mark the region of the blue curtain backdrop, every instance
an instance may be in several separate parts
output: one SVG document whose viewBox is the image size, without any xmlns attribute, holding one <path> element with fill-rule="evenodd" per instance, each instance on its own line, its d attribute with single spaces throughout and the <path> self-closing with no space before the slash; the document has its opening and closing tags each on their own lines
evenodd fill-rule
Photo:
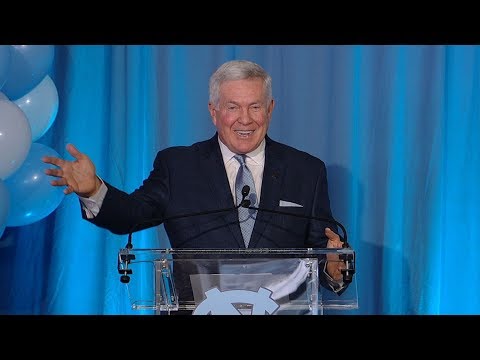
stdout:
<svg viewBox="0 0 480 360">
<path fill-rule="evenodd" d="M 409 45 L 267 46 L 149 46 L 57 45 L 51 76 L 59 91 L 59 110 L 55 123 L 38 142 L 54 148 L 61 156 L 69 157 L 64 146 L 70 142 L 89 155 L 96 164 L 98 174 L 126 191 L 133 191 L 149 173 L 157 151 L 172 145 L 187 145 L 211 136 L 215 131 L 207 109 L 209 76 L 222 62 L 233 59 L 248 59 L 260 63 L 273 76 L 274 96 L 277 102 L 269 133 L 272 138 L 316 155 L 327 163 L 333 212 L 336 218 L 347 227 L 350 244 L 356 249 L 359 308 L 347 314 L 480 314 L 478 254 L 480 250 L 480 228 L 478 217 L 480 210 L 480 152 L 477 144 L 480 136 L 480 46 Z M 115 235 L 81 220 L 78 197 L 71 195 L 64 198 L 57 210 L 41 221 L 20 227 L 7 227 L 0 241 L 0 314 L 134 314 L 117 270 L 117 251 L 127 243 L 127 237 Z M 165 246 L 169 242 L 160 226 L 137 233 L 134 238 L 136 248 Z"/>
</svg>

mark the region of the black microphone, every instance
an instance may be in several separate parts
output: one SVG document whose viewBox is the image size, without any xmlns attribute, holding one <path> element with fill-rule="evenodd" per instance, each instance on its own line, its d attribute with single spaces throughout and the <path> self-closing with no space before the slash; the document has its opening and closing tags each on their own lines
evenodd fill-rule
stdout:
<svg viewBox="0 0 480 360">
<path fill-rule="evenodd" d="M 247 201 L 248 203 L 247 208 L 251 202 L 245 198 L 249 195 L 250 188 L 246 184 L 242 189 L 242 198 L 238 205 L 233 207 L 205 211 L 189 213 L 185 214 L 180 214 L 168 217 L 162 218 L 154 218 L 147 221 L 141 222 L 136 224 L 130 229 L 128 239 L 126 246 L 127 249 L 133 249 L 132 239 L 132 235 L 136 230 L 145 225 L 150 224 L 153 226 L 158 225 L 166 221 L 197 216 L 206 215 L 224 212 L 236 210 L 242 206 L 246 208 Z"/>
<path fill-rule="evenodd" d="M 342 242 L 342 248 L 350 248 L 347 239 L 347 232 L 345 227 L 339 222 L 333 218 L 311 216 L 287 212 L 276 210 L 255 207 L 251 206 L 251 201 L 245 198 L 248 194 L 244 196 L 242 191 L 242 195 L 244 198 L 240 204 L 242 207 L 258 211 L 289 216 L 292 216 L 307 219 L 320 221 L 327 222 L 334 224 L 341 228 L 343 235 L 339 237 Z M 352 281 L 353 275 L 355 273 L 354 258 L 353 254 L 340 254 L 339 256 L 341 260 L 343 260 L 346 266 L 342 271 L 344 282 L 349 283 Z M 247 185 L 241 190 L 244 190 Z"/>
<path fill-rule="evenodd" d="M 128 236 L 128 240 L 125 249 L 133 249 L 132 238 L 132 234 L 141 227 L 147 225 L 151 225 L 148 227 L 152 227 L 158 225 L 166 221 L 197 216 L 207 215 L 212 214 L 236 210 L 242 206 L 246 205 L 247 200 L 249 205 L 250 203 L 247 199 L 246 201 L 246 196 L 248 196 L 250 189 L 248 185 L 245 185 L 242 189 L 242 198 L 238 205 L 233 207 L 191 213 L 185 214 L 180 214 L 169 217 L 161 218 L 154 218 L 147 221 L 141 222 L 134 225 L 130 230 Z M 118 270 L 121 275 L 122 273 L 121 280 L 122 283 L 128 283 L 130 279 L 129 274 L 132 274 L 132 270 L 127 268 L 130 261 L 135 259 L 135 254 L 122 254 L 118 261 Z M 121 269 L 120 266 L 120 260 L 124 261 L 125 267 Z"/>
</svg>

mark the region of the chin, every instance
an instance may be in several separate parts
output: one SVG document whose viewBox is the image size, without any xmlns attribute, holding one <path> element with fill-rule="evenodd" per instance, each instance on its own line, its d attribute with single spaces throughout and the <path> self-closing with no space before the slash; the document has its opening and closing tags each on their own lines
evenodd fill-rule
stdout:
<svg viewBox="0 0 480 360">
<path fill-rule="evenodd" d="M 250 144 L 251 143 L 247 144 L 239 144 L 239 145 L 235 147 L 237 151 L 234 152 L 241 153 L 248 153 L 254 150 L 255 149 L 255 145 L 254 143 Z"/>
</svg>

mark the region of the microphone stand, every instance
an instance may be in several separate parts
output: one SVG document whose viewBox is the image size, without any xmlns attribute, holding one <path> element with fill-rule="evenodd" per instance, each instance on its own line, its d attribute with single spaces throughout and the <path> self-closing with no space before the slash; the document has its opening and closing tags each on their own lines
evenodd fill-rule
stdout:
<svg viewBox="0 0 480 360">
<path fill-rule="evenodd" d="M 251 202 L 247 199 L 244 199 L 240 204 L 242 207 L 258 211 L 261 211 L 269 213 L 291 216 L 307 219 L 320 221 L 333 223 L 341 228 L 344 237 L 340 236 L 340 240 L 342 241 L 342 248 L 350 248 L 347 239 L 347 232 L 344 226 L 339 222 L 332 218 L 328 218 L 311 216 L 298 214 L 275 210 L 266 209 L 250 206 Z M 354 254 L 339 254 L 339 258 L 345 263 L 345 269 L 341 270 L 343 277 L 343 281 L 346 283 L 351 283 L 353 276 L 355 272 L 354 259 Z"/>
<path fill-rule="evenodd" d="M 181 214 L 165 218 L 155 218 L 145 222 L 138 223 L 132 227 L 129 233 L 127 243 L 125 247 L 127 250 L 127 254 L 121 254 L 118 263 L 118 271 L 122 275 L 120 279 L 122 283 L 129 283 L 132 272 L 128 267 L 131 261 L 135 259 L 135 255 L 128 252 L 133 248 L 132 239 L 132 234 L 140 227 L 147 224 L 161 223 L 165 221 L 196 216 L 205 215 L 236 210 L 241 207 L 259 211 L 289 216 L 293 216 L 306 219 L 328 222 L 333 223 L 341 228 L 343 234 L 340 238 L 343 243 L 342 248 L 350 248 L 347 239 L 347 232 L 344 226 L 339 222 L 332 218 L 326 218 L 303 215 L 275 210 L 264 209 L 250 206 L 251 202 L 247 197 L 250 191 L 250 187 L 246 184 L 242 189 L 242 198 L 238 205 L 234 207 L 207 211 L 198 212 L 187 214 Z M 345 263 L 346 267 L 341 270 L 343 276 L 344 282 L 349 283 L 352 281 L 353 275 L 355 272 L 355 261 L 353 254 L 339 254 L 339 258 Z M 120 263 L 121 259 L 125 265 L 124 269 L 120 269 Z"/>
<path fill-rule="evenodd" d="M 130 231 L 128 236 L 128 240 L 126 246 L 127 252 L 133 248 L 132 239 L 132 234 L 140 227 L 151 223 L 153 227 L 155 223 L 162 223 L 168 220 L 175 220 L 175 219 L 191 217 L 195 216 L 206 215 L 236 210 L 245 204 L 246 201 L 250 202 L 244 198 L 249 194 L 250 189 L 248 185 L 245 185 L 242 189 L 242 199 L 238 205 L 234 207 L 206 211 L 198 212 L 187 214 L 181 214 L 170 217 L 164 218 L 155 218 L 148 221 L 138 223 L 133 226 Z M 121 275 L 120 280 L 123 283 L 128 283 L 130 280 L 130 276 L 132 274 L 132 270 L 127 267 L 131 261 L 135 259 L 135 255 L 130 253 L 125 254 L 121 254 L 118 263 L 118 270 Z M 120 269 L 120 263 L 121 259 L 125 265 L 124 269 Z"/>
</svg>

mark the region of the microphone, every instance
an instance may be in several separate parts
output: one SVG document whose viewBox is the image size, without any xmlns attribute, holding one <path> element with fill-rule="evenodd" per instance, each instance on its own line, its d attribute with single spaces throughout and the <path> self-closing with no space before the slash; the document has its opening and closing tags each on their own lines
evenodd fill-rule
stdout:
<svg viewBox="0 0 480 360">
<path fill-rule="evenodd" d="M 183 214 L 175 215 L 170 217 L 162 218 L 154 218 L 147 221 L 141 222 L 134 225 L 130 230 L 128 236 L 128 240 L 125 248 L 129 250 L 133 248 L 132 239 L 132 234 L 141 227 L 147 225 L 154 226 L 169 220 L 173 220 L 181 218 L 185 218 L 204 215 L 208 215 L 218 213 L 231 211 L 236 210 L 242 206 L 245 207 L 250 205 L 250 201 L 246 199 L 250 191 L 249 185 L 245 185 L 242 189 L 242 198 L 237 206 L 227 208 Z M 124 269 L 120 269 L 120 264 L 118 264 L 119 272 L 121 275 L 122 273 L 121 280 L 122 283 L 128 283 L 130 279 L 128 275 L 132 273 L 132 269 L 128 269 L 128 265 L 130 261 L 135 259 L 135 254 L 122 254 L 121 259 L 125 262 L 126 266 Z"/>
<path fill-rule="evenodd" d="M 251 201 L 245 198 L 248 194 L 244 196 L 245 187 L 248 187 L 248 193 L 250 189 L 247 184 L 242 189 L 242 193 L 243 199 L 240 204 L 240 206 L 246 208 L 258 211 L 282 215 L 291 216 L 307 219 L 320 221 L 327 222 L 334 224 L 341 228 L 343 235 L 339 237 L 342 242 L 342 248 L 350 248 L 347 239 L 347 232 L 345 227 L 339 222 L 333 218 L 311 216 L 287 212 L 276 210 L 261 208 L 251 206 Z M 352 254 L 340 254 L 339 256 L 341 260 L 343 260 L 346 266 L 342 271 L 344 282 L 351 283 L 354 272 L 355 274 L 354 258 Z"/>
<path fill-rule="evenodd" d="M 347 232 L 344 226 L 339 222 L 332 218 L 317 217 L 297 214 L 282 211 L 259 208 L 250 206 L 252 202 L 247 197 L 250 192 L 250 187 L 246 184 L 242 189 L 242 198 L 238 205 L 227 208 L 182 214 L 175 215 L 170 217 L 160 218 L 156 218 L 135 224 L 129 231 L 128 240 L 125 249 L 133 249 L 132 238 L 132 234 L 141 227 L 148 224 L 154 226 L 169 220 L 199 216 L 231 211 L 236 210 L 241 207 L 259 211 L 289 216 L 293 216 L 308 219 L 332 223 L 340 227 L 343 233 L 343 237 L 340 237 L 343 243 L 342 247 L 346 249 L 350 247 L 347 241 Z M 346 268 L 342 270 L 344 281 L 350 283 L 354 273 L 354 260 L 352 254 L 340 254 L 340 259 L 344 261 Z M 132 269 L 128 269 L 128 263 L 135 258 L 135 254 L 122 254 L 122 260 L 124 260 L 126 264 L 126 268 L 122 269 L 119 268 L 119 273 L 123 274 L 121 277 L 121 282 L 128 283 L 130 279 L 128 275 L 132 273 Z"/>
<path fill-rule="evenodd" d="M 137 223 L 130 229 L 128 239 L 126 246 L 127 249 L 133 249 L 132 238 L 132 234 L 143 225 L 152 224 L 153 227 L 158 221 L 159 224 L 169 220 L 173 220 L 181 218 L 185 218 L 224 212 L 236 210 L 241 207 L 245 207 L 250 205 L 250 201 L 245 199 L 249 193 L 250 189 L 248 185 L 245 185 L 242 189 L 242 199 L 237 206 L 227 208 L 196 212 L 185 214 L 181 214 L 169 217 L 163 218 L 156 218 L 143 222 Z"/>
</svg>

